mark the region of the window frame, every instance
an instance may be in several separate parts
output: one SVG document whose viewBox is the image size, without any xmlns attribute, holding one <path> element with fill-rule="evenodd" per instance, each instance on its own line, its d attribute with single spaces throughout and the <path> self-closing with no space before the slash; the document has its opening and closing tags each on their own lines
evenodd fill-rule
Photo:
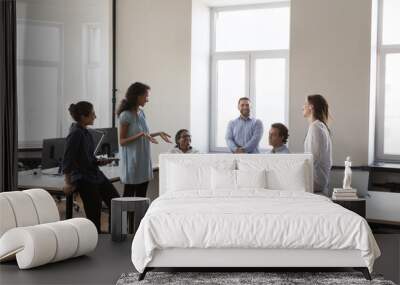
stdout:
<svg viewBox="0 0 400 285">
<path fill-rule="evenodd" d="M 211 8 L 211 39 L 210 43 L 211 55 L 211 76 L 210 80 L 211 84 L 210 108 L 211 112 L 210 121 L 209 146 L 211 152 L 229 152 L 228 146 L 220 147 L 217 146 L 218 102 L 217 85 L 218 81 L 217 64 L 219 60 L 240 59 L 244 59 L 246 63 L 245 96 L 250 98 L 252 105 L 252 115 L 257 117 L 256 110 L 255 77 L 255 63 L 257 59 L 270 58 L 284 58 L 286 63 L 285 86 L 285 99 L 284 97 L 285 112 L 284 116 L 286 125 L 288 126 L 289 120 L 289 55 L 290 47 L 286 49 L 260 50 L 236 51 L 216 51 L 216 17 L 219 12 L 230 11 L 236 11 L 254 9 L 261 9 L 287 7 L 290 9 L 290 1 L 286 0 L 285 1 L 251 5 L 242 5 L 223 7 L 217 7 Z M 269 126 L 264 126 L 264 133 L 268 127 Z M 263 151 L 268 150 L 263 148 L 259 149 Z"/>
<path fill-rule="evenodd" d="M 376 91 L 376 111 L 375 134 L 375 162 L 400 162 L 400 155 L 386 154 L 384 152 L 384 130 L 385 108 L 385 84 L 386 78 L 385 74 L 386 62 L 386 56 L 390 54 L 400 54 L 400 43 L 396 44 L 384 45 L 382 41 L 383 31 L 383 4 L 384 0 L 378 0 L 378 18 L 377 41 L 377 69 L 376 80 L 377 84 Z"/>
</svg>

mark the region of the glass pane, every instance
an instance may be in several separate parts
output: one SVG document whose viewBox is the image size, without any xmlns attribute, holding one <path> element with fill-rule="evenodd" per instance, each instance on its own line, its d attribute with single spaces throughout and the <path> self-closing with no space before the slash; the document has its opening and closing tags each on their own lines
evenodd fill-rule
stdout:
<svg viewBox="0 0 400 285">
<path fill-rule="evenodd" d="M 17 74 L 18 78 L 17 83 L 18 117 L 18 138 L 20 142 L 23 142 L 27 145 L 35 145 L 35 142 L 40 141 L 39 148 L 43 139 L 56 137 L 58 124 L 57 116 L 58 98 L 55 96 L 45 96 L 48 94 L 56 94 L 58 89 L 57 82 L 59 74 L 57 67 L 35 66 L 25 66 L 17 65 Z M 43 106 L 45 105 L 46 107 L 45 116 Z"/>
<path fill-rule="evenodd" d="M 246 96 L 246 61 L 242 58 L 237 60 L 219 60 L 217 64 L 217 79 L 218 77 L 217 86 L 217 92 L 218 96 L 217 103 L 217 119 L 216 142 L 216 147 L 226 147 L 225 136 L 227 126 L 229 121 L 239 116 L 237 104 L 239 98 Z"/>
<path fill-rule="evenodd" d="M 399 113 L 400 105 L 400 83 L 399 79 L 400 69 L 400 53 L 398 54 L 390 54 L 386 55 L 385 85 L 385 101 L 384 124 L 384 154 L 400 155 L 400 111 Z"/>
<path fill-rule="evenodd" d="M 289 7 L 283 7 L 279 8 L 271 8 L 218 12 L 216 19 L 216 51 L 233 51 L 258 50 L 289 49 L 290 13 Z"/>
<path fill-rule="evenodd" d="M 389 44 L 400 44 L 400 1 L 398 0 L 384 0 L 383 5 L 383 24 L 382 39 L 382 43 L 386 45 Z"/>
<path fill-rule="evenodd" d="M 260 144 L 261 148 L 271 148 L 268 143 L 268 135 L 269 129 L 272 123 L 280 122 L 285 124 L 285 110 L 286 100 L 285 96 L 286 88 L 286 62 L 284 58 L 267 58 L 263 59 L 257 59 L 255 62 L 255 79 L 256 111 L 256 117 L 261 120 L 264 126 L 264 134 Z"/>
<path fill-rule="evenodd" d="M 93 105 L 98 116 L 93 127 L 111 127 L 111 77 L 112 69 L 110 58 L 111 53 L 110 48 L 112 39 L 111 0 L 82 1 L 78 0 L 16 0 L 17 29 L 17 67 L 18 73 L 17 82 L 18 86 L 17 90 L 19 114 L 18 121 L 18 133 L 19 147 L 42 147 L 43 139 L 67 136 L 72 120 L 68 110 L 70 104 L 81 100 L 90 101 Z M 42 112 L 45 104 L 46 110 Z"/>
</svg>

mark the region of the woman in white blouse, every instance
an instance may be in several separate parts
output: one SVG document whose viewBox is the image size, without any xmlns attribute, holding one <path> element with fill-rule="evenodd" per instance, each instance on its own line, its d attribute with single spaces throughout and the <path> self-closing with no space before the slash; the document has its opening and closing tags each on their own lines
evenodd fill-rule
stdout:
<svg viewBox="0 0 400 285">
<path fill-rule="evenodd" d="M 192 153 L 198 153 L 198 151 L 191 146 L 191 136 L 188 130 L 184 129 L 180 129 L 176 134 L 175 139 L 176 146 L 168 152 L 171 153 L 179 154 Z"/>
<path fill-rule="evenodd" d="M 332 144 L 330 135 L 330 131 L 328 127 L 329 108 L 326 99 L 321 95 L 308 95 L 306 101 L 303 107 L 303 116 L 308 119 L 309 125 L 308 131 L 304 143 L 304 152 L 313 154 L 314 173 L 314 192 L 322 192 L 328 196 L 329 194 L 328 186 L 329 182 L 329 177 L 332 164 Z"/>
</svg>

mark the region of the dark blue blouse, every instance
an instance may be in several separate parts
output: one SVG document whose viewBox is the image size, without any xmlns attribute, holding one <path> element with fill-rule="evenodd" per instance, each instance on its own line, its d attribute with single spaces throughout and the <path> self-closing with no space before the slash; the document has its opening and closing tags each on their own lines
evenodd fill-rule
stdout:
<svg viewBox="0 0 400 285">
<path fill-rule="evenodd" d="M 87 129 L 77 124 L 73 124 L 70 130 L 70 132 L 66 139 L 66 143 L 62 167 L 64 173 L 71 173 L 71 182 L 75 183 L 80 180 L 85 180 L 86 182 L 98 184 L 103 183 L 107 179 L 99 168 L 97 159 L 94 153 L 95 147 L 93 138 Z"/>
</svg>

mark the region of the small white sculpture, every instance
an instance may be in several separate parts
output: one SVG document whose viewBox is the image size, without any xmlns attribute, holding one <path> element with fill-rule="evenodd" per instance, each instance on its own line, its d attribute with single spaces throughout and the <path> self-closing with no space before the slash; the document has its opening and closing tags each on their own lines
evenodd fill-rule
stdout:
<svg viewBox="0 0 400 285">
<path fill-rule="evenodd" d="M 345 164 L 344 176 L 343 183 L 343 189 L 352 189 L 351 184 L 352 175 L 351 164 L 352 164 L 349 155 L 346 159 Z"/>
</svg>

